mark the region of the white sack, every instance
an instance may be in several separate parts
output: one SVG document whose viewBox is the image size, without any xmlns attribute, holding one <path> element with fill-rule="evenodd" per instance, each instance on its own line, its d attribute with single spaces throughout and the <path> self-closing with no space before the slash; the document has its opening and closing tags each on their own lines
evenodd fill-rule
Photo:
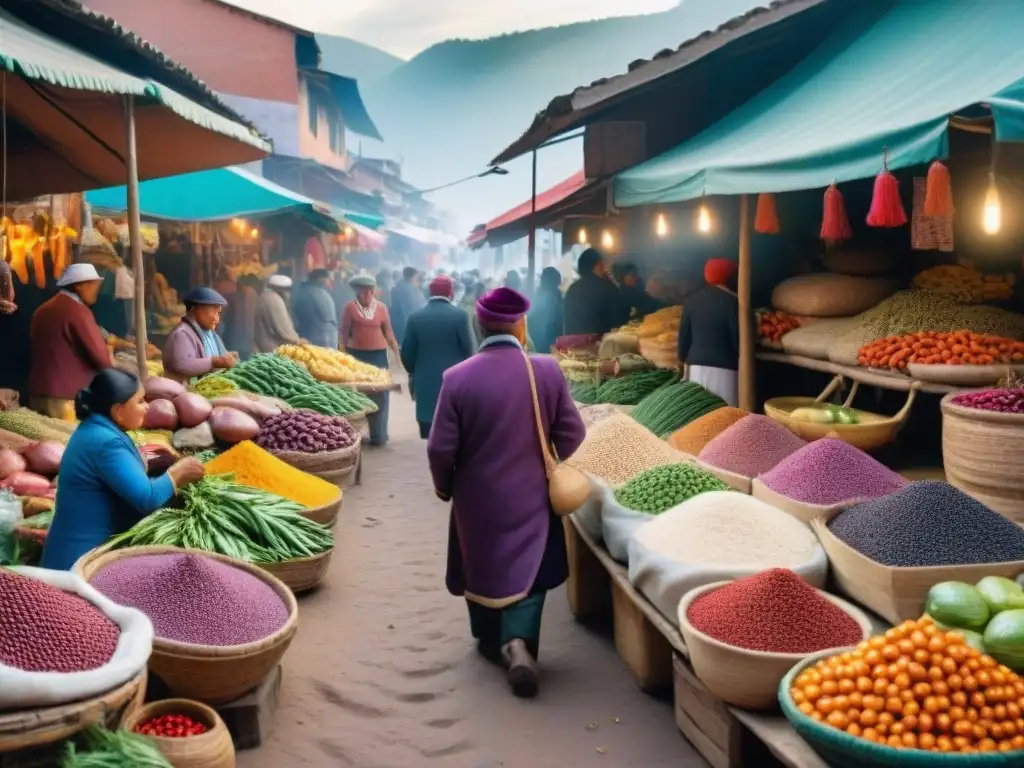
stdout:
<svg viewBox="0 0 1024 768">
<path fill-rule="evenodd" d="M 678 627 L 678 608 L 681 598 L 692 589 L 715 582 L 745 577 L 759 573 L 771 567 L 787 567 L 815 588 L 823 588 L 827 576 L 828 560 L 823 548 L 814 538 L 814 534 L 795 518 L 790 518 L 804 531 L 810 535 L 808 546 L 810 557 L 802 564 L 781 563 L 746 566 L 733 566 L 703 563 L 688 563 L 653 550 L 639 538 L 632 536 L 628 544 L 628 576 L 631 584 L 654 604 L 667 620 Z M 655 520 L 669 520 L 672 513 L 687 505 L 684 503 L 661 514 Z M 772 511 L 782 515 L 787 514 L 772 507 Z M 644 534 L 650 537 L 652 528 Z"/>
<path fill-rule="evenodd" d="M 602 511 L 605 492 L 608 486 L 598 478 L 587 473 L 591 491 L 588 499 L 573 515 L 574 519 L 579 522 L 584 531 L 596 542 L 601 542 L 603 537 L 602 526 Z"/>
<path fill-rule="evenodd" d="M 653 516 L 624 507 L 614 498 L 614 492 L 610 487 L 606 487 L 601 512 L 601 525 L 604 542 L 611 557 L 618 562 L 626 564 L 629 556 L 628 549 L 628 543 L 633 534 L 643 526 L 653 520 Z"/>
<path fill-rule="evenodd" d="M 27 577 L 33 578 L 84 598 L 120 627 L 121 633 L 113 655 L 108 663 L 95 670 L 70 673 L 44 672 L 28 672 L 0 664 L 0 709 L 25 709 L 57 705 L 90 698 L 105 693 L 130 681 L 147 665 L 152 649 L 154 630 L 149 618 L 138 610 L 118 605 L 107 598 L 80 577 L 70 572 L 30 567 L 15 567 L 13 571 Z"/>
</svg>

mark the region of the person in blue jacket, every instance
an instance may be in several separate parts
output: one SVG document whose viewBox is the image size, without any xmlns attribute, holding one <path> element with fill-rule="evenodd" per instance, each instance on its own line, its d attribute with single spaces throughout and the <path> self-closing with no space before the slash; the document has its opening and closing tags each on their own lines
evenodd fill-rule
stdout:
<svg viewBox="0 0 1024 768">
<path fill-rule="evenodd" d="M 166 505 L 178 490 L 203 477 L 204 466 L 193 457 L 181 459 L 164 474 L 152 479 L 148 476 L 144 459 L 126 432 L 142 428 L 147 406 L 138 377 L 117 369 L 107 369 L 96 375 L 89 386 L 79 391 L 75 399 L 75 411 L 80 423 L 70 438 L 62 458 L 58 479 L 54 517 L 45 544 L 41 566 L 52 569 L 69 570 L 80 556 L 104 543 L 112 536 L 127 530 L 141 519 Z"/>
</svg>

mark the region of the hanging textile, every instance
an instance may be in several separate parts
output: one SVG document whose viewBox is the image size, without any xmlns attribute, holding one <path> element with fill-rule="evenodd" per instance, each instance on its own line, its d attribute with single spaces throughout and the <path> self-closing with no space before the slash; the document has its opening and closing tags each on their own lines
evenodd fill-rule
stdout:
<svg viewBox="0 0 1024 768">
<path fill-rule="evenodd" d="M 911 227 L 911 239 L 912 249 L 921 251 L 936 250 L 943 252 L 953 252 L 954 246 L 953 215 L 937 216 L 925 216 L 924 209 L 927 182 L 925 178 L 913 178 L 913 203 Z"/>
</svg>

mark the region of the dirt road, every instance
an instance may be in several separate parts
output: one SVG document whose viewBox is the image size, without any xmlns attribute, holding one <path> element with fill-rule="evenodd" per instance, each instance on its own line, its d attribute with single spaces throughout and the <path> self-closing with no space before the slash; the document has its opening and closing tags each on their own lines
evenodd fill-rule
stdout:
<svg viewBox="0 0 1024 768">
<path fill-rule="evenodd" d="M 238 768 L 274 768 L 302 766 L 376 768 L 590 768 L 704 768 L 705 763 L 682 738 L 674 725 L 671 704 L 641 694 L 628 676 L 607 635 L 588 631 L 571 620 L 562 590 L 549 595 L 544 619 L 541 692 L 535 701 L 518 701 L 509 694 L 501 672 L 479 659 L 469 639 L 465 604 L 447 594 L 443 583 L 448 509 L 433 496 L 426 467 L 425 444 L 418 437 L 408 395 L 392 395 L 390 446 L 366 453 L 362 485 L 346 491 L 345 507 L 335 532 L 338 541 L 327 585 L 301 602 L 300 632 L 285 659 L 282 700 L 270 742 L 258 750 L 240 753 Z"/>
</svg>

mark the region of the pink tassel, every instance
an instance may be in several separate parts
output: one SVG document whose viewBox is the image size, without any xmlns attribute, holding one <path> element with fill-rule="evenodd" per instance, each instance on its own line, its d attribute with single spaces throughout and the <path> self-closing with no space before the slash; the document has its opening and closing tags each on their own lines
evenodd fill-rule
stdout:
<svg viewBox="0 0 1024 768">
<path fill-rule="evenodd" d="M 850 239 L 853 233 L 846 212 L 843 196 L 834 183 L 825 191 L 824 202 L 824 210 L 821 231 L 821 239 L 828 242 L 838 242 Z"/>
<path fill-rule="evenodd" d="M 887 169 L 887 151 L 883 160 L 883 169 L 876 177 L 872 199 L 866 222 L 869 226 L 881 228 L 894 228 L 906 225 L 908 220 L 900 197 L 899 183 L 895 176 Z"/>
<path fill-rule="evenodd" d="M 776 235 L 780 233 L 780 227 L 774 194 L 769 193 L 762 193 L 758 196 L 754 228 L 757 233 L 769 235 Z"/>
</svg>

